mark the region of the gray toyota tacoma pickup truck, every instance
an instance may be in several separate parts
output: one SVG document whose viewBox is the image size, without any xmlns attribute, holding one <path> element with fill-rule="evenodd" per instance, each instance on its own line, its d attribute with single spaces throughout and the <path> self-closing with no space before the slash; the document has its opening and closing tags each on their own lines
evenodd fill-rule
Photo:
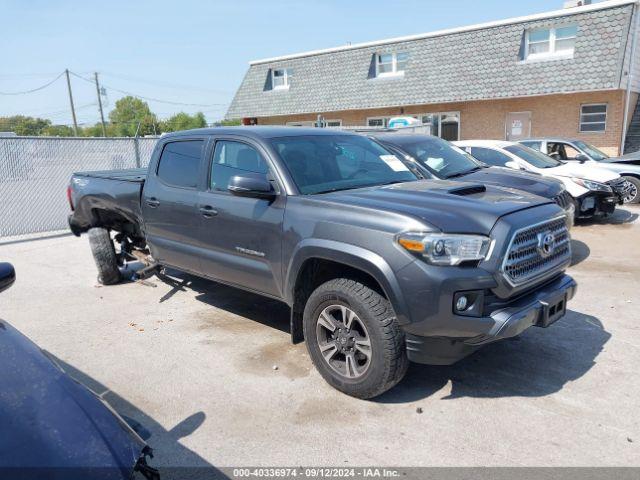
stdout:
<svg viewBox="0 0 640 480">
<path fill-rule="evenodd" d="M 281 300 L 291 307 L 290 327 L 293 342 L 305 341 L 312 361 L 327 382 L 344 393 L 362 398 L 373 398 L 397 384 L 406 372 L 408 361 L 431 364 L 451 364 L 488 343 L 518 335 L 530 326 L 547 327 L 564 315 L 577 283 L 563 272 L 572 259 L 566 214 L 551 200 L 501 187 L 442 180 L 418 180 L 405 164 L 379 144 L 364 136 L 331 130 L 276 127 L 239 127 L 195 130 L 169 134 L 159 139 L 147 170 L 74 173 L 68 192 L 73 212 L 68 220 L 73 234 L 87 232 L 102 283 L 119 282 L 122 259 L 146 257 L 151 264 L 169 267 Z"/>
</svg>

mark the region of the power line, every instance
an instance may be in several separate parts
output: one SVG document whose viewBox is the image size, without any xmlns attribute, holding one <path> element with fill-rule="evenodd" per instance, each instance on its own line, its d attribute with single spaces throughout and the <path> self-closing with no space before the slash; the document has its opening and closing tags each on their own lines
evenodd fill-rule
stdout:
<svg viewBox="0 0 640 480">
<path fill-rule="evenodd" d="M 103 83 L 102 86 L 107 89 L 120 93 L 142 99 L 155 102 L 179 106 L 209 107 L 222 106 L 229 105 L 220 103 L 208 104 L 186 103 L 159 99 L 151 97 L 147 97 L 123 90 L 112 87 L 107 85 Z M 73 72 L 69 72 L 73 75 L 85 81 L 93 84 L 95 80 L 91 80 L 81 76 Z"/>
<path fill-rule="evenodd" d="M 39 118 L 43 118 L 51 120 L 55 122 L 56 117 L 65 117 L 69 115 L 69 107 L 54 107 L 58 109 L 42 113 L 26 112 L 17 113 L 13 115 L 0 116 L 0 118 L 6 119 L 15 116 L 21 116 Z M 92 107 L 94 107 L 98 104 L 94 102 L 95 103 L 84 104 L 76 107 L 76 111 L 86 109 Z"/>
<path fill-rule="evenodd" d="M 180 89 L 197 90 L 227 95 L 232 93 L 232 92 L 220 90 L 198 87 L 190 85 L 178 84 L 163 82 L 151 81 L 137 77 L 128 76 L 124 75 L 111 73 L 107 72 L 100 72 L 104 76 L 111 77 L 136 82 L 163 87 L 169 88 Z"/>
<path fill-rule="evenodd" d="M 0 95 L 19 95 L 32 93 L 43 89 L 46 88 L 52 84 L 65 74 L 65 72 L 64 71 L 59 74 L 52 80 L 41 86 L 36 88 L 24 91 L 14 92 L 1 92 L 0 90 Z"/>
<path fill-rule="evenodd" d="M 17 77 L 50 77 L 57 74 L 59 72 L 50 72 L 46 73 L 4 73 L 0 74 L 0 78 Z"/>
<path fill-rule="evenodd" d="M 28 116 L 39 117 L 41 118 L 46 117 L 48 118 L 60 116 L 69 114 L 69 106 L 65 107 L 58 107 L 58 109 L 54 111 L 50 111 L 43 113 L 25 113 L 20 115 Z M 76 111 L 96 106 L 98 104 L 96 102 L 82 105 L 75 107 Z"/>
</svg>

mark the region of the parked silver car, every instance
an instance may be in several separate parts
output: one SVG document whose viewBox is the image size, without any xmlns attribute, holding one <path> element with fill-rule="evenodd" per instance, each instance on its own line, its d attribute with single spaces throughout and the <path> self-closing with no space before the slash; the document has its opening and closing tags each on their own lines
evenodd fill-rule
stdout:
<svg viewBox="0 0 640 480">
<path fill-rule="evenodd" d="M 622 157 L 610 157 L 596 147 L 581 140 L 562 138 L 531 138 L 518 142 L 540 151 L 560 161 L 577 161 L 583 163 L 595 163 L 600 167 L 617 173 L 628 182 L 626 193 L 624 197 L 624 203 L 640 203 L 640 153 L 626 155 Z"/>
</svg>

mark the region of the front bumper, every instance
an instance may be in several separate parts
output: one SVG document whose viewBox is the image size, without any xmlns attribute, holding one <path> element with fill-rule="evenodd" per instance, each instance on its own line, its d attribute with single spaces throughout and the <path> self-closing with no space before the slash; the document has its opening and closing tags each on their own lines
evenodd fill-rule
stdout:
<svg viewBox="0 0 640 480">
<path fill-rule="evenodd" d="M 465 338 L 437 337 L 427 337 L 405 332 L 407 353 L 409 360 L 419 363 L 446 365 L 454 363 L 472 353 L 483 345 L 500 340 L 516 336 L 532 326 L 547 327 L 565 315 L 567 303 L 576 294 L 577 284 L 570 276 L 564 274 L 533 291 L 519 296 L 514 299 L 501 300 L 496 298 L 485 302 L 483 317 L 465 317 L 465 321 L 469 323 L 469 330 L 473 330 L 482 325 L 485 331 L 473 337 Z"/>
<path fill-rule="evenodd" d="M 599 215 L 612 214 L 615 210 L 616 205 L 622 203 L 622 201 L 618 194 L 607 192 L 590 192 L 577 198 L 576 218 L 586 218 Z"/>
</svg>

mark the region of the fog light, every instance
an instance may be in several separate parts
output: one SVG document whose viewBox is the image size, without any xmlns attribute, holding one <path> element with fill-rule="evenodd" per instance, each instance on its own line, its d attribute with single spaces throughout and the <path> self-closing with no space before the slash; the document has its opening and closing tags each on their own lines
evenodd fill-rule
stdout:
<svg viewBox="0 0 640 480">
<path fill-rule="evenodd" d="M 463 295 L 458 298 L 456 302 L 456 310 L 460 311 L 464 311 L 467 307 L 468 303 L 468 301 L 467 297 Z"/>
</svg>

